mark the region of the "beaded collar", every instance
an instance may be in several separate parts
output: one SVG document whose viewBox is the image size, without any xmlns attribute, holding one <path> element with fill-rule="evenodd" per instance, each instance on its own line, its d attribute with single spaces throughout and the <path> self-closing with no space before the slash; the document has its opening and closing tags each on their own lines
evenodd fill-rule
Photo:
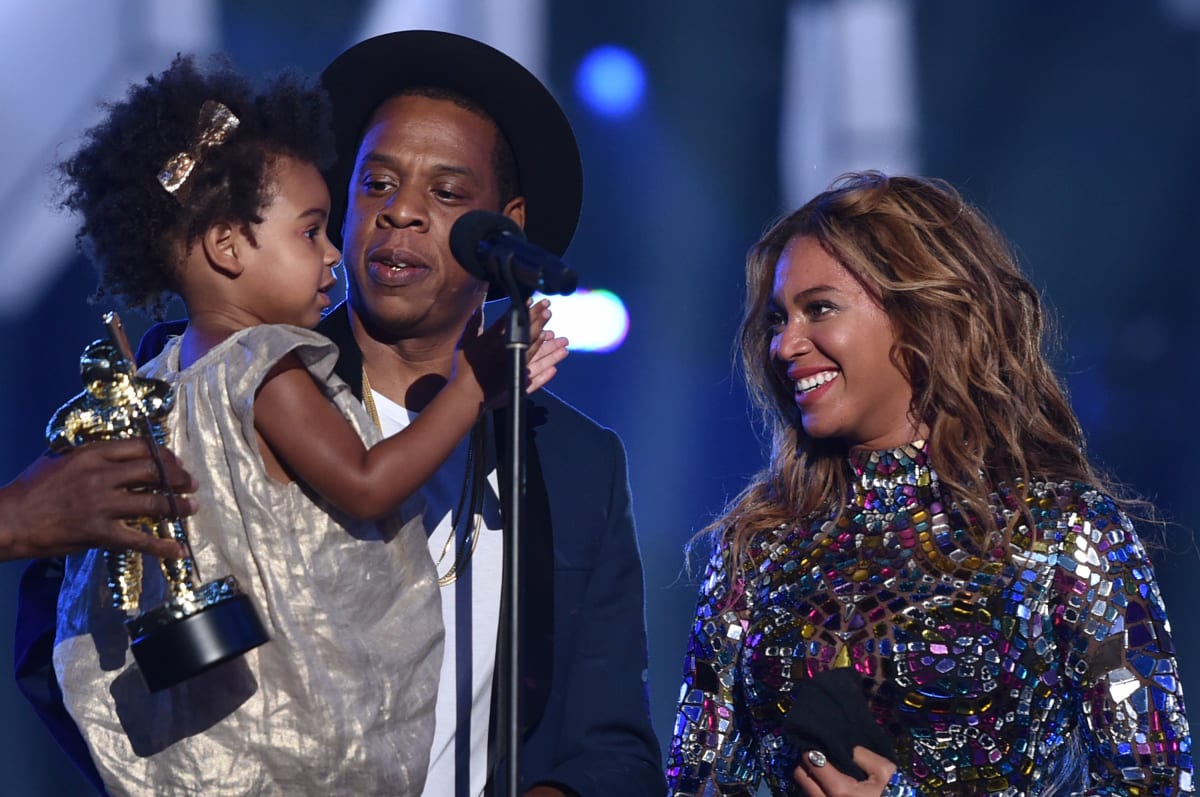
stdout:
<svg viewBox="0 0 1200 797">
<path fill-rule="evenodd" d="M 867 521 L 893 520 L 889 515 L 903 513 L 915 504 L 928 504 L 928 499 L 939 492 L 937 476 L 931 467 L 925 441 L 919 440 L 899 447 L 882 450 L 870 450 L 852 449 L 849 454 L 850 465 L 855 478 L 854 494 L 851 500 L 852 506 L 863 511 Z"/>
</svg>

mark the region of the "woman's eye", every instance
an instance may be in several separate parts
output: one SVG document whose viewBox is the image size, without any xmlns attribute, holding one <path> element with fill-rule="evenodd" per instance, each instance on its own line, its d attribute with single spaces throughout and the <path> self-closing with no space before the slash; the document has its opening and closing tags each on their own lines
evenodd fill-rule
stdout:
<svg viewBox="0 0 1200 797">
<path fill-rule="evenodd" d="M 809 304 L 806 308 L 807 315 L 812 318 L 818 318 L 829 314 L 835 311 L 836 307 L 832 303 L 825 301 L 817 301 Z"/>
<path fill-rule="evenodd" d="M 776 333 L 782 329 L 786 324 L 786 317 L 782 312 L 776 311 L 771 311 L 767 313 L 765 320 L 767 328 Z"/>
</svg>

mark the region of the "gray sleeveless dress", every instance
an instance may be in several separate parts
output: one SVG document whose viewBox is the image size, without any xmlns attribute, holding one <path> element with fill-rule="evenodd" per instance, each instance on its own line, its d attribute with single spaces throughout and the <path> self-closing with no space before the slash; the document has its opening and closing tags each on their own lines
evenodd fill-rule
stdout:
<svg viewBox="0 0 1200 797">
<path fill-rule="evenodd" d="M 345 383 L 332 374 L 338 349 L 322 335 L 297 327 L 266 325 L 243 329 L 180 373 L 178 338 L 141 372 L 173 383 L 177 403 L 169 419 L 171 446 L 199 482 L 199 513 L 189 521 L 190 537 L 202 582 L 232 574 L 255 603 L 272 640 L 245 655 L 162 692 L 149 694 L 130 654 L 121 611 L 108 607 L 103 558 L 95 551 L 70 557 L 59 603 L 54 663 L 67 708 L 86 738 L 95 762 L 112 795 L 418 795 L 423 785 L 431 741 L 443 635 L 436 572 L 428 553 L 418 497 L 381 522 L 353 522 L 298 484 L 281 484 L 268 478 L 259 455 L 253 415 L 254 394 L 271 367 L 289 352 L 297 355 L 369 446 L 380 435 Z M 143 611 L 165 600 L 164 582 L 156 563 L 147 558 Z"/>
</svg>

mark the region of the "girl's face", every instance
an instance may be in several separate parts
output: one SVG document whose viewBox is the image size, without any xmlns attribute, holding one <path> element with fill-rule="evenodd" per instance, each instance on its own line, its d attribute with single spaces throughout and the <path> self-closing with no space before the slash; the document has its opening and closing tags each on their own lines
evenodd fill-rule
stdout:
<svg viewBox="0 0 1200 797">
<path fill-rule="evenodd" d="M 340 254 L 327 237 L 326 230 L 330 201 L 325 181 L 314 165 L 288 157 L 279 157 L 273 167 L 274 197 L 261 213 L 263 221 L 252 226 L 253 244 L 245 249 L 244 276 L 248 277 L 255 315 L 261 323 L 283 323 L 313 328 L 331 302 L 327 292 L 336 282 L 332 267 L 340 260 Z"/>
<path fill-rule="evenodd" d="M 912 397 L 912 385 L 890 357 L 896 336 L 886 312 L 857 279 L 821 247 L 814 237 L 797 237 L 787 244 L 776 265 L 771 299 L 767 309 L 772 333 L 770 353 L 781 377 L 791 386 L 805 432 L 812 438 L 841 438 L 851 446 L 880 449 L 903 445 L 920 437 L 909 413 Z"/>
</svg>

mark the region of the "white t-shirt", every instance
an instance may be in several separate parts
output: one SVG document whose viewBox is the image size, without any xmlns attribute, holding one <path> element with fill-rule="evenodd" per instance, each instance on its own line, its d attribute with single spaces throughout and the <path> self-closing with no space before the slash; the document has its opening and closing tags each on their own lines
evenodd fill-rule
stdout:
<svg viewBox="0 0 1200 797">
<path fill-rule="evenodd" d="M 483 793 L 487 772 L 488 735 L 502 583 L 503 539 L 493 436 L 485 434 L 484 447 L 486 480 L 478 542 L 465 570 L 452 582 L 440 588 L 446 639 L 435 713 L 436 723 L 427 778 L 423 793 L 427 797 L 476 797 Z M 438 576 L 445 575 L 454 563 L 462 538 L 451 540 L 451 516 L 460 499 L 466 474 L 467 443 L 465 439 L 421 491 L 426 502 L 425 523 L 431 556 L 437 564 Z M 390 436 L 404 428 L 418 415 L 372 390 L 383 436 Z M 458 749 L 469 738 L 469 748 Z M 469 733 L 458 733 L 469 725 Z"/>
</svg>

